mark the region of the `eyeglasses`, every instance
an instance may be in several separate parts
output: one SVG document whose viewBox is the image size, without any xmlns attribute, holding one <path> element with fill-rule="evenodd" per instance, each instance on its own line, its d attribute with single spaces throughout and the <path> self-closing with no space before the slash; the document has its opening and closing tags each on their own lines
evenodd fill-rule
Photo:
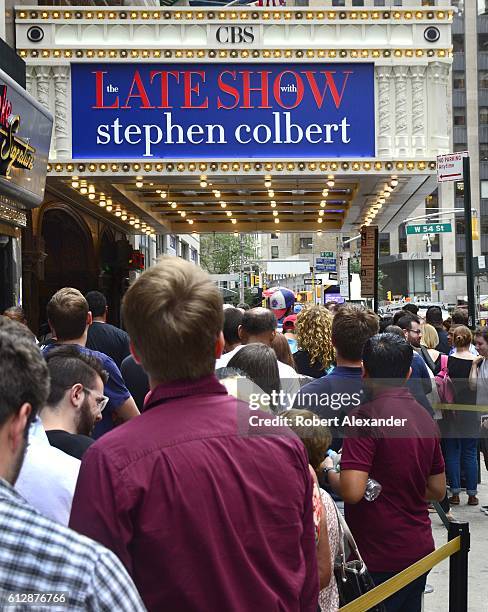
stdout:
<svg viewBox="0 0 488 612">
<path fill-rule="evenodd" d="M 102 397 L 99 396 L 95 398 L 100 412 L 102 412 L 106 406 L 110 398 L 104 395 L 100 396 Z M 97 392 L 88 388 L 84 387 L 83 386 L 84 391 L 88 393 L 89 394 L 96 394 Z"/>
<path fill-rule="evenodd" d="M 412 333 L 419 335 L 422 333 L 421 330 L 416 330 L 410 329 L 408 330 L 411 334 Z"/>
</svg>

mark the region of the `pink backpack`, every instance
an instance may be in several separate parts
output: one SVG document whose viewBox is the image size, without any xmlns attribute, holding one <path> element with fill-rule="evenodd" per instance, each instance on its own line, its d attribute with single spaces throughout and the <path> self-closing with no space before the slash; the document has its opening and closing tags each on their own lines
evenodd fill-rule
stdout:
<svg viewBox="0 0 488 612">
<path fill-rule="evenodd" d="M 436 386 L 440 402 L 446 404 L 452 404 L 455 400 L 455 391 L 453 383 L 449 376 L 448 367 L 448 355 L 441 355 L 441 368 L 439 373 L 435 377 Z"/>
</svg>

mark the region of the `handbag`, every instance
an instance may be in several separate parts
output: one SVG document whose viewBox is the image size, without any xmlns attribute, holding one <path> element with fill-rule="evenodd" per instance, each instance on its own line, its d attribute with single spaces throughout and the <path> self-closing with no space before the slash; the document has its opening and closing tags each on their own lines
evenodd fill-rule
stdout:
<svg viewBox="0 0 488 612">
<path fill-rule="evenodd" d="M 340 606 L 346 605 L 372 589 L 376 586 L 370 574 L 362 557 L 352 534 L 343 516 L 336 507 L 336 511 L 339 527 L 339 552 L 334 564 L 334 573 L 336 580 L 339 596 Z M 344 541 L 345 537 L 356 559 L 351 560 L 346 560 Z M 387 612 L 383 602 L 371 608 L 369 612 Z"/>
</svg>

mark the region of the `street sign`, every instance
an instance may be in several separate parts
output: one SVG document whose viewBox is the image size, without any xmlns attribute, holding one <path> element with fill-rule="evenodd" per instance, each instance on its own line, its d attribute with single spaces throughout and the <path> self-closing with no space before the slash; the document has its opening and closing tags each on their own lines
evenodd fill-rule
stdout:
<svg viewBox="0 0 488 612">
<path fill-rule="evenodd" d="M 463 181 L 463 158 L 468 156 L 468 152 L 458 152 L 450 154 L 437 156 L 437 178 L 438 182 L 459 181 Z"/>
<path fill-rule="evenodd" d="M 377 298 L 378 268 L 378 226 L 366 226 L 361 229 L 361 269 L 360 273 L 361 281 L 361 297 Z M 375 303 L 375 308 L 377 307 Z"/>
<path fill-rule="evenodd" d="M 425 224 L 407 225 L 406 230 L 407 235 L 416 234 L 420 235 L 425 234 L 431 234 L 448 233 L 452 232 L 452 228 L 451 223 L 438 223 L 436 224 Z"/>
<path fill-rule="evenodd" d="M 336 272 L 337 270 L 336 264 L 332 264 L 320 264 L 315 266 L 315 271 L 318 272 Z"/>
<path fill-rule="evenodd" d="M 338 277 L 337 272 L 329 272 L 329 280 L 338 280 Z"/>
<path fill-rule="evenodd" d="M 322 285 L 322 279 L 318 279 L 306 278 L 304 280 L 304 285 Z"/>
<path fill-rule="evenodd" d="M 350 298 L 349 268 L 349 264 L 350 252 L 343 252 L 340 257 L 339 272 L 339 277 L 340 293 L 343 298 L 348 299 Z"/>
<path fill-rule="evenodd" d="M 330 257 L 316 257 L 316 264 L 331 264 L 336 263 L 336 258 Z"/>
<path fill-rule="evenodd" d="M 326 258 L 334 258 L 334 253 L 329 251 L 325 251 L 320 253 L 321 257 Z"/>
</svg>

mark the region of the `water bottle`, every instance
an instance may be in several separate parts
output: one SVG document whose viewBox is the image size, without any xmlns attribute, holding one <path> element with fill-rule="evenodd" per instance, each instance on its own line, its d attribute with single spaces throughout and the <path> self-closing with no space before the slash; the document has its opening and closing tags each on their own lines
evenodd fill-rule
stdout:
<svg viewBox="0 0 488 612">
<path fill-rule="evenodd" d="M 370 502 L 376 500 L 380 494 L 382 489 L 382 485 L 372 478 L 368 478 L 365 491 L 364 498 L 365 500 Z"/>
</svg>

